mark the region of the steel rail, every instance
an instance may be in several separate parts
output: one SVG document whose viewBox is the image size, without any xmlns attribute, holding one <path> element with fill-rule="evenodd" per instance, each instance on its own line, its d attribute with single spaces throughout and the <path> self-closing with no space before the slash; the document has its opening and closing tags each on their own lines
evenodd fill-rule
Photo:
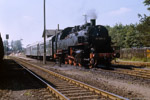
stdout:
<svg viewBox="0 0 150 100">
<path fill-rule="evenodd" d="M 136 62 L 132 61 L 134 62 L 130 61 L 120 61 L 114 62 L 113 60 L 112 64 L 121 65 L 127 65 L 140 66 L 144 66 L 149 67 L 150 66 L 150 62 Z"/>
<path fill-rule="evenodd" d="M 136 71 L 144 72 L 150 74 L 150 70 L 142 69 L 136 68 L 132 68 Z"/>
<path fill-rule="evenodd" d="M 15 60 L 15 62 L 25 69 L 26 70 L 31 74 L 42 82 L 46 85 L 48 90 L 54 95 L 57 97 L 55 98 L 59 98 L 61 100 L 69 100 L 69 98 L 68 98 L 54 88 L 45 81 L 38 76 L 28 69 L 29 68 L 24 67 L 24 65 L 19 63 L 19 62 Z"/>
<path fill-rule="evenodd" d="M 125 70 L 121 69 L 116 71 L 113 71 L 113 72 L 121 74 L 129 75 L 137 77 L 145 78 L 146 79 L 150 79 L 150 70 L 141 69 L 137 68 L 133 68 L 132 70 Z M 112 64 L 121 65 L 126 65 L 141 66 L 148 66 L 149 65 L 150 67 L 150 63 L 148 62 L 134 62 L 122 61 L 118 61 L 116 62 L 112 62 Z"/>
<path fill-rule="evenodd" d="M 74 85 L 79 86 L 89 90 L 99 95 L 101 95 L 109 99 L 116 100 L 129 100 L 129 99 L 119 96 L 109 92 L 107 92 L 101 89 L 99 89 L 90 85 L 84 83 L 70 78 L 59 74 L 55 72 L 53 72 L 44 68 L 40 67 L 36 65 L 32 64 L 29 63 L 24 61 L 17 58 L 12 58 L 15 60 L 22 63 L 22 64 L 26 64 L 39 69 L 48 73 L 52 75 L 62 79 L 71 83 L 76 84 Z"/>
<path fill-rule="evenodd" d="M 134 70 L 121 70 L 113 71 L 117 73 L 130 75 L 143 78 L 150 79 L 150 72 L 148 71 L 147 73 L 146 70 L 138 70 L 132 69 Z"/>
</svg>

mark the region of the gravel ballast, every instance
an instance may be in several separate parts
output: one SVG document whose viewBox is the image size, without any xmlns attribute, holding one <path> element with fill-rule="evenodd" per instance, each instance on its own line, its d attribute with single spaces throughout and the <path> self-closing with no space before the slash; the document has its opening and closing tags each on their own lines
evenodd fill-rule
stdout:
<svg viewBox="0 0 150 100">
<path fill-rule="evenodd" d="M 24 58 L 27 60 L 32 63 L 45 68 L 53 71 L 64 75 L 75 79 L 86 83 L 96 87 L 112 93 L 125 97 L 131 99 L 137 99 L 142 100 L 140 99 L 149 100 L 150 96 L 149 94 L 150 92 L 150 80 L 148 80 L 140 78 L 133 77 L 128 75 L 124 75 L 115 73 L 113 73 L 104 69 L 99 69 L 95 68 L 91 69 L 87 69 L 83 67 L 68 65 L 62 65 L 60 68 L 57 63 L 56 65 L 55 62 L 47 62 L 47 64 L 45 65 L 42 64 L 42 61 L 34 60 L 36 59 Z M 36 72 L 39 73 L 43 73 L 44 76 L 44 73 L 42 72 Z M 46 78 L 46 75 L 45 76 Z"/>
</svg>

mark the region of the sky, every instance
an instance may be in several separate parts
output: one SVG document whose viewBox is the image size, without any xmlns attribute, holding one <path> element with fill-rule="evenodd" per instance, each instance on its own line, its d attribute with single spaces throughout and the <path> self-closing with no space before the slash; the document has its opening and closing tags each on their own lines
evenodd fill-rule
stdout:
<svg viewBox="0 0 150 100">
<path fill-rule="evenodd" d="M 88 21 L 92 18 L 96 18 L 97 22 L 95 23 L 98 25 L 107 25 L 114 26 L 114 25 L 122 23 L 124 25 L 134 24 L 139 22 L 138 14 L 145 14 L 149 15 L 149 13 L 146 6 L 144 6 L 143 1 L 145 0 L 46 0 L 46 29 L 56 29 L 58 24 L 60 25 L 60 29 L 63 29 L 67 27 L 72 27 L 76 25 L 81 25 L 85 23 L 84 16 L 86 13 Z M 4 41 L 6 39 L 5 35 L 9 33 L 9 43 L 13 40 L 20 40 L 21 38 L 24 47 L 29 44 L 36 43 L 34 42 L 43 40 L 42 35 L 44 29 L 43 12 L 43 1 L 45 0 L 0 0 L 0 32 Z"/>
</svg>

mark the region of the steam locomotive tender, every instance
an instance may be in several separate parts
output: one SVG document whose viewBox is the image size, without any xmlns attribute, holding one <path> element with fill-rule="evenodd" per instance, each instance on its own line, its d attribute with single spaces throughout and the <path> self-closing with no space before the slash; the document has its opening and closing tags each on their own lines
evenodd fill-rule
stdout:
<svg viewBox="0 0 150 100">
<path fill-rule="evenodd" d="M 115 53 L 112 46 L 111 45 L 111 38 L 108 34 L 108 31 L 104 26 L 100 25 L 96 25 L 96 23 L 95 19 L 91 19 L 91 23 L 87 23 L 81 26 L 69 27 L 66 28 L 59 33 L 47 39 L 46 44 L 46 58 L 49 59 L 59 59 L 60 63 L 70 64 L 82 66 L 87 66 L 90 68 L 95 67 L 99 64 L 110 64 L 110 63 L 114 58 L 119 57 L 119 53 Z M 28 45 L 26 49 L 26 56 L 42 59 L 44 52 L 44 44 L 43 42 L 39 42 L 31 45 Z"/>
<path fill-rule="evenodd" d="M 74 28 L 70 27 L 65 29 L 60 33 L 56 36 L 55 42 L 56 44 L 55 49 L 56 51 L 54 55 L 54 59 L 58 58 L 63 62 L 66 64 L 72 64 L 82 66 L 87 66 L 90 68 L 94 67 L 99 64 L 110 64 L 110 63 L 114 58 L 119 57 L 119 53 L 115 53 L 112 47 L 111 46 L 111 38 L 108 34 L 108 31 L 104 26 L 100 25 L 96 25 L 96 23 L 95 19 L 91 19 L 91 23 L 86 23 L 85 25 L 81 26 L 75 26 Z"/>
</svg>

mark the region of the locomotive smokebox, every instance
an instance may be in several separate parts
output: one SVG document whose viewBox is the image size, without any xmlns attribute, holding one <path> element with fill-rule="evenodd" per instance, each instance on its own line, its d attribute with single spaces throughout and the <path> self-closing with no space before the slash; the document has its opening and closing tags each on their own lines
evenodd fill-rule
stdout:
<svg viewBox="0 0 150 100">
<path fill-rule="evenodd" d="M 91 25 L 94 26 L 96 25 L 96 20 L 95 19 L 91 19 Z"/>
</svg>

